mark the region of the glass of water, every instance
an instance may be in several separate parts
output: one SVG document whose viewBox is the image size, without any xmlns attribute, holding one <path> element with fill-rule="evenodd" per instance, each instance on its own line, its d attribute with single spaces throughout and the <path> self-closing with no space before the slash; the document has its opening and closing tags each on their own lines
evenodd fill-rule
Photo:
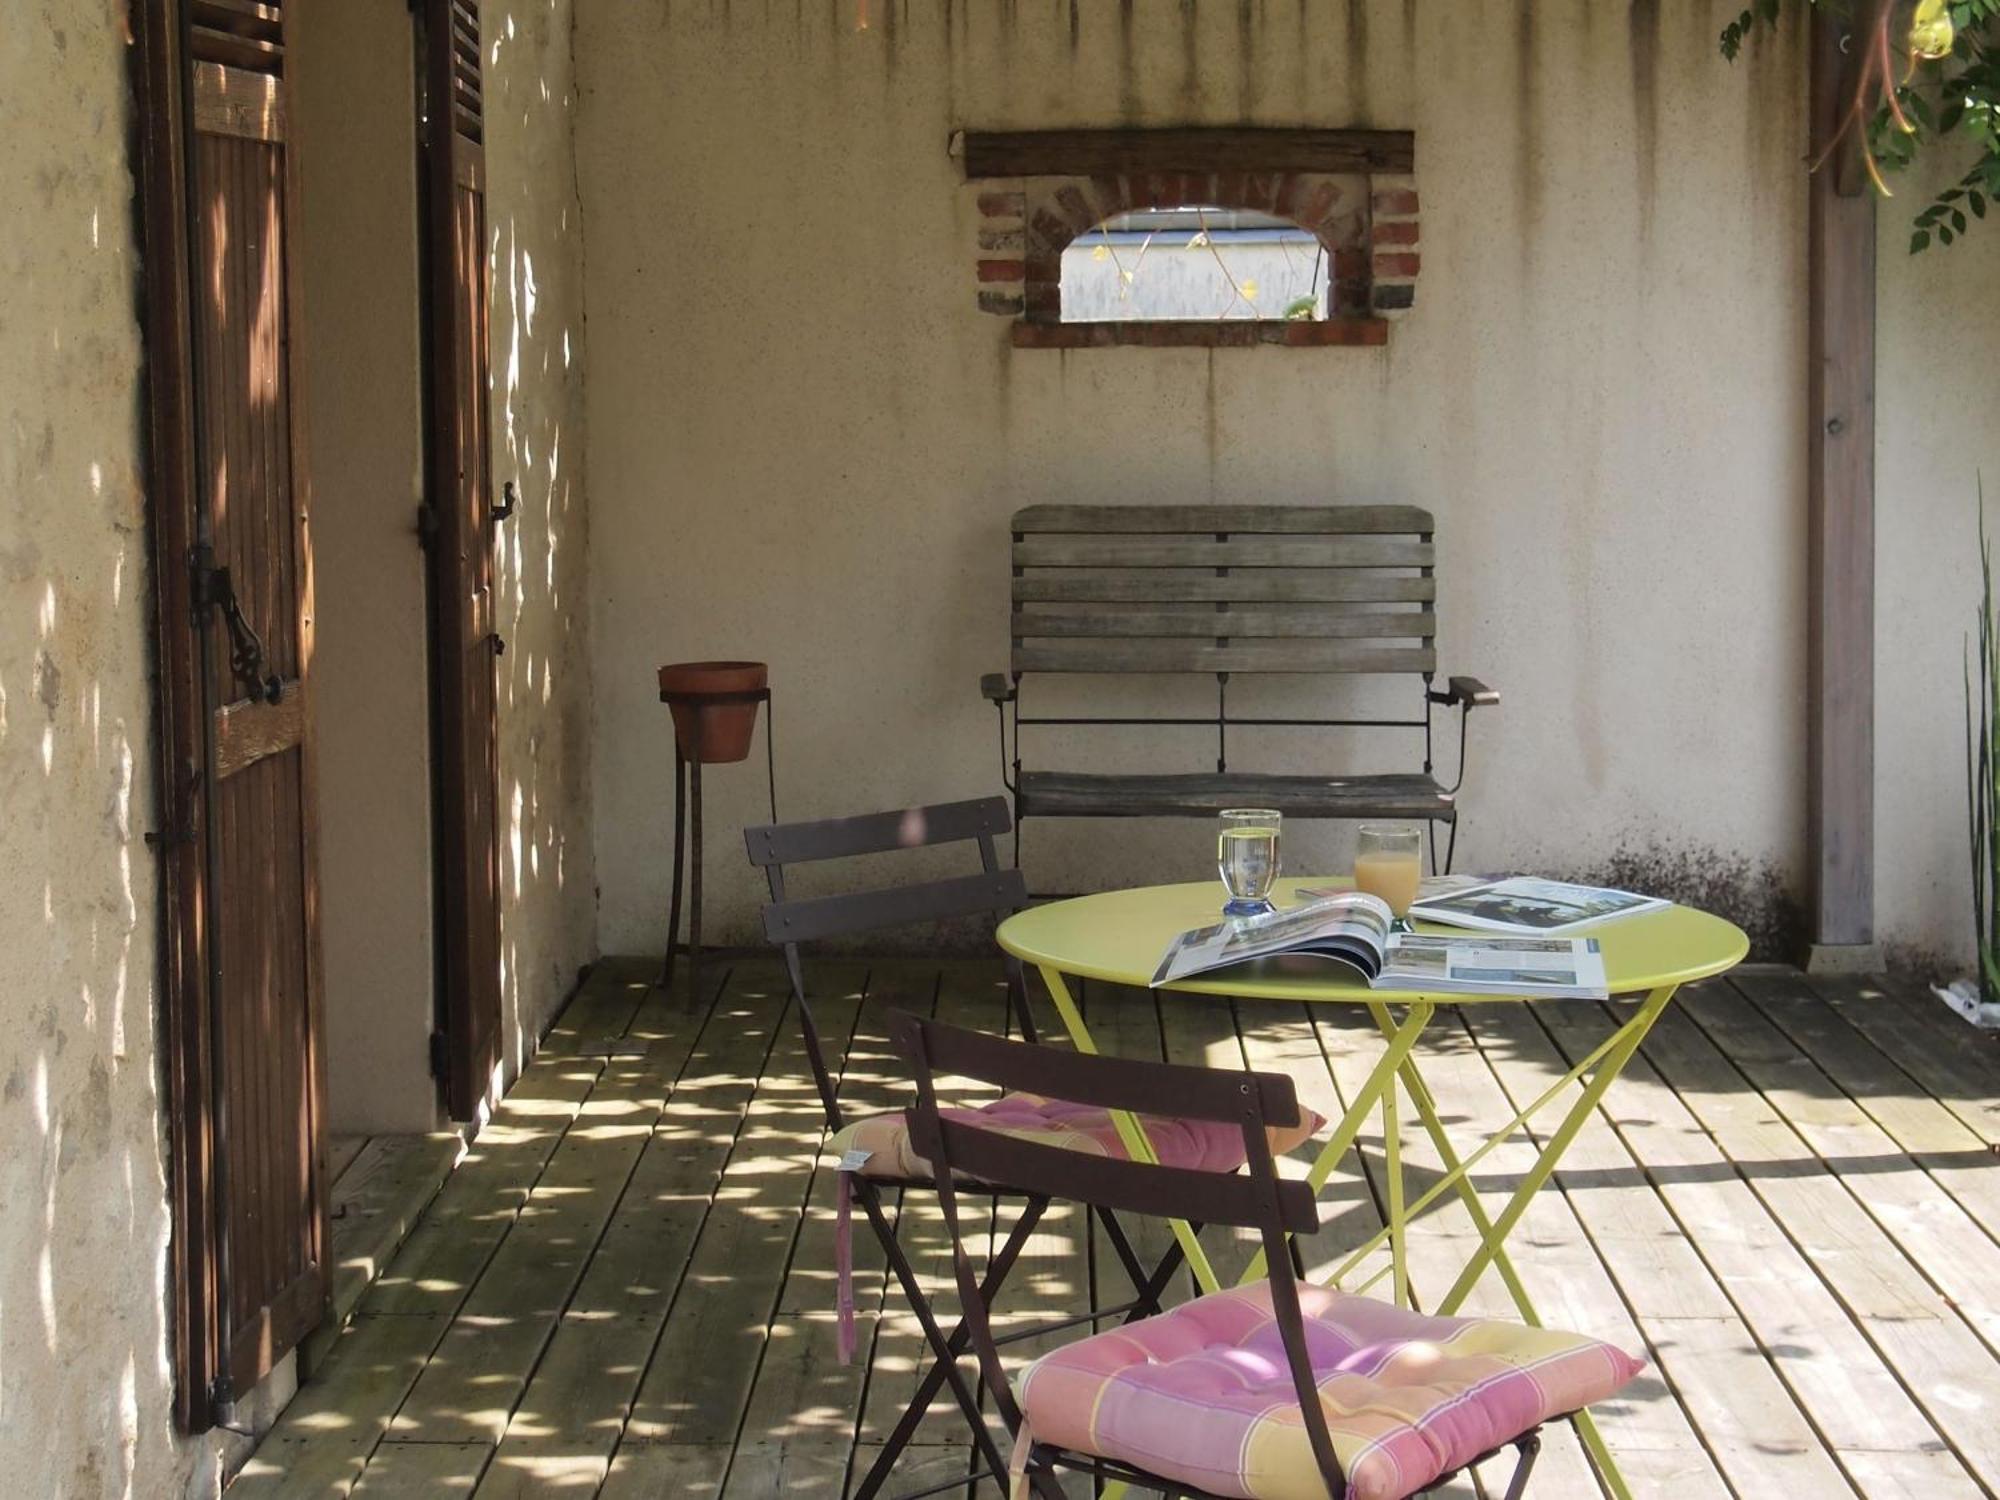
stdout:
<svg viewBox="0 0 2000 1500">
<path fill-rule="evenodd" d="M 1274 910 L 1269 895 L 1281 870 L 1279 846 L 1281 817 L 1279 811 L 1264 809 L 1229 809 L 1219 815 L 1217 858 L 1219 875 L 1230 897 L 1223 909 L 1225 916 L 1257 916 Z"/>
</svg>

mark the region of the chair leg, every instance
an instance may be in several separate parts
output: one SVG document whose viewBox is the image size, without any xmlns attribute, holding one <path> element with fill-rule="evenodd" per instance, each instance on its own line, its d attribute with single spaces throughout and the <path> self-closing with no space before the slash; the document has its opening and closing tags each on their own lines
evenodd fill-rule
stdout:
<svg viewBox="0 0 2000 1500">
<path fill-rule="evenodd" d="M 947 1338 L 931 1339 L 934 1361 L 851 1500 L 870 1500 L 879 1492 L 942 1387 L 949 1381 L 982 1452 L 1004 1484 L 1007 1469 L 982 1420 L 979 1398 L 967 1386 L 956 1361 L 970 1343 L 970 1330 L 962 1318 Z M 989 1264 L 979 1290 L 982 1301 L 989 1309 L 1046 1208 L 1046 1200 L 1030 1199 L 1002 1247 Z M 878 1210 L 871 1207 L 870 1218 L 904 1290 L 928 1336 L 935 1325 L 903 1251 Z M 865 1197 L 874 1198 L 872 1187 Z"/>
<path fill-rule="evenodd" d="M 1019 1027 L 1022 1040 L 1033 1045 L 1039 1040 L 1031 1009 L 1025 970 L 1025 966 L 1010 961 L 1007 970 L 1007 984 L 1010 1010 Z"/>
<path fill-rule="evenodd" d="M 1516 1446 L 1520 1454 L 1515 1471 L 1505 1495 L 1505 1500 L 1521 1500 L 1540 1448 L 1541 1441 L 1538 1429 L 1526 1435 L 1517 1442 Z"/>
<path fill-rule="evenodd" d="M 1119 1222 L 1110 1210 L 1100 1208 L 1095 1211 L 1104 1223 L 1107 1236 L 1137 1294 L 1140 1305 L 1127 1314 L 1125 1322 L 1162 1312 L 1160 1297 L 1184 1262 L 1184 1254 L 1178 1240 L 1170 1245 L 1153 1271 L 1148 1275 Z M 1198 1236 L 1203 1226 L 1191 1223 L 1191 1231 Z"/>
<path fill-rule="evenodd" d="M 1045 1463 L 1038 1467 L 1034 1466 L 1032 1454 L 1028 1472 L 1030 1483 L 1038 1500 L 1067 1500 L 1067 1496 L 1052 1466 Z"/>
</svg>

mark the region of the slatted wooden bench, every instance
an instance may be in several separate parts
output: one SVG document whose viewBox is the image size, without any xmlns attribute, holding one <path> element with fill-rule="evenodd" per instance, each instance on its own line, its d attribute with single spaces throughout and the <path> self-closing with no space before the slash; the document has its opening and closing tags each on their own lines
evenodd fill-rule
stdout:
<svg viewBox="0 0 2000 1500">
<path fill-rule="evenodd" d="M 1434 522 L 1429 512 L 1412 506 L 1034 506 L 1012 517 L 1011 670 L 982 678 L 982 692 L 1000 710 L 1003 775 L 1014 798 L 1017 862 L 1021 822 L 1031 817 L 1206 816 L 1232 806 L 1272 807 L 1299 819 L 1410 819 L 1448 827 L 1454 847 L 1468 722 L 1473 707 L 1498 703 L 1498 694 L 1475 678 L 1455 676 L 1436 688 Z M 1215 733 L 1215 770 L 1177 774 L 1110 774 L 1031 768 L 1023 760 L 1021 731 L 1054 726 L 1205 728 Z M 1296 776 L 1230 769 L 1229 730 L 1278 726 L 1398 730 L 1421 743 L 1420 769 L 1389 774 Z M 1213 716 L 1031 714 L 1022 712 L 1025 680 L 1039 674 L 1213 674 L 1217 704 Z M 1407 675 L 1419 716 L 1232 717 L 1227 696 L 1233 675 Z M 1447 786 L 1433 773 L 1434 711 L 1459 709 L 1458 776 Z"/>
</svg>

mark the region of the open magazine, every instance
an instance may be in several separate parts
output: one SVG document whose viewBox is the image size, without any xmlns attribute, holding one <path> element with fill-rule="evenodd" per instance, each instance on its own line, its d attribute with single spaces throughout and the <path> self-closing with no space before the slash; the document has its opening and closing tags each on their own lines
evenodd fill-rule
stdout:
<svg viewBox="0 0 2000 1500">
<path fill-rule="evenodd" d="M 1455 888 L 1432 890 L 1428 882 L 1409 912 L 1413 919 L 1483 931 L 1529 935 L 1554 935 L 1603 919 L 1662 908 L 1670 904 L 1667 900 L 1614 889 L 1586 886 L 1526 876 L 1506 878 L 1476 877 Z"/>
<path fill-rule="evenodd" d="M 1171 943 L 1153 977 L 1156 986 L 1259 959 L 1284 967 L 1296 961 L 1329 961 L 1344 965 L 1374 989 L 1431 993 L 1497 993 L 1549 998 L 1606 998 L 1607 990 L 1602 956 L 1596 939 L 1532 938 L 1410 934 L 1394 932 L 1391 908 L 1377 898 L 1360 891 L 1326 893 L 1295 907 L 1256 917 L 1232 919 L 1182 934 Z"/>
</svg>

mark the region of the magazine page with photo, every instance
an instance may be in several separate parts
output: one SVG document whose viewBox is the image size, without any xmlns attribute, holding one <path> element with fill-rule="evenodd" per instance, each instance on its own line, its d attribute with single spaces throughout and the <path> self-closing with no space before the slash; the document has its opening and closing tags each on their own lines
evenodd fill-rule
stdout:
<svg viewBox="0 0 2000 1500">
<path fill-rule="evenodd" d="M 1448 994 L 1513 994 L 1541 998 L 1604 998 L 1607 994 L 1602 954 L 1595 939 L 1529 938 L 1424 934 L 1399 931 L 1388 905 L 1366 892 L 1309 890 L 1302 905 L 1258 916 L 1229 919 L 1181 934 L 1168 947 L 1151 981 L 1156 987 L 1225 969 L 1255 969 L 1263 977 L 1311 972 L 1316 965 L 1333 964 L 1350 971 L 1352 981 L 1384 991 Z"/>
<path fill-rule="evenodd" d="M 1454 889 L 1422 892 L 1410 911 L 1413 918 L 1453 926 L 1498 933 L 1557 934 L 1597 922 L 1668 907 L 1666 899 L 1616 889 L 1586 886 L 1528 876 L 1515 876 L 1502 879 L 1486 878 Z"/>
</svg>

